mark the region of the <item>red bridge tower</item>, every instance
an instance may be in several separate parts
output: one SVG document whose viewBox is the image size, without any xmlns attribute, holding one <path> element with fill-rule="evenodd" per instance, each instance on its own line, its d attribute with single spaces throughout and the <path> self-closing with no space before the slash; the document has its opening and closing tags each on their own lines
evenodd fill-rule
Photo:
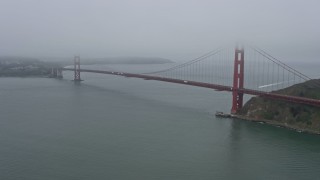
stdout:
<svg viewBox="0 0 320 180">
<path fill-rule="evenodd" d="M 80 72 L 80 56 L 75 56 L 74 59 L 74 81 L 81 81 Z"/>
<path fill-rule="evenodd" d="M 234 70 L 233 86 L 232 91 L 233 97 L 231 113 L 233 114 L 237 113 L 238 110 L 242 108 L 243 104 L 243 93 L 238 91 L 240 90 L 238 89 L 243 89 L 244 83 L 244 50 L 243 48 L 239 49 L 236 46 L 235 51 Z"/>
</svg>

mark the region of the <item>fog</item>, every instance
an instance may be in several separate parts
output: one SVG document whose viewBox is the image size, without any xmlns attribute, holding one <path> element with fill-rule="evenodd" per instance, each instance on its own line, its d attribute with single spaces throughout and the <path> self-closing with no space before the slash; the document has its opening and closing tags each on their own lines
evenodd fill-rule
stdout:
<svg viewBox="0 0 320 180">
<path fill-rule="evenodd" d="M 161 57 L 179 61 L 187 60 L 223 45 L 241 42 L 252 44 L 266 50 L 282 60 L 295 61 L 319 61 L 320 44 L 320 25 L 319 21 L 320 13 L 320 1 L 316 0 L 241 0 L 113 0 L 0 0 L 0 55 L 9 55 L 39 57 L 71 57 L 76 54 L 86 57 L 132 56 L 151 57 Z"/>
</svg>

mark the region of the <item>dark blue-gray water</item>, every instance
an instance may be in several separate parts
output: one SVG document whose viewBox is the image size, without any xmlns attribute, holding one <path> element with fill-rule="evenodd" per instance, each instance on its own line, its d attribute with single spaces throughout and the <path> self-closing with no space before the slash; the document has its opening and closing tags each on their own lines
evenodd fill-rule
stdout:
<svg viewBox="0 0 320 180">
<path fill-rule="evenodd" d="M 72 72 L 66 72 L 63 80 L 43 78 L 0 78 L 0 179 L 8 180 L 15 179 L 39 180 L 56 179 L 138 179 L 179 179 L 183 180 L 196 179 L 318 179 L 320 175 L 320 136 L 305 134 L 267 125 L 230 119 L 219 119 L 214 116 L 215 111 L 230 112 L 231 94 L 201 88 L 128 78 L 91 74 L 81 74 L 84 81 L 79 84 L 72 83 Z"/>
</svg>

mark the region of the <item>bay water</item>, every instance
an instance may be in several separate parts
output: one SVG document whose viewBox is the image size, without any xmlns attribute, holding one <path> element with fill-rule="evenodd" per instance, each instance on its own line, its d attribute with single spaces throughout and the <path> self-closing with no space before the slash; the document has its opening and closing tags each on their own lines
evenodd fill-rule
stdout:
<svg viewBox="0 0 320 180">
<path fill-rule="evenodd" d="M 8 180 L 19 179 L 35 180 L 68 179 L 138 179 L 179 179 L 183 180 L 196 179 L 318 179 L 320 175 L 320 136 L 301 133 L 264 124 L 255 123 L 232 119 L 221 119 L 214 116 L 215 111 L 229 112 L 231 107 L 231 94 L 202 88 L 160 82 L 98 74 L 82 73 L 83 82 L 77 83 L 72 81 L 72 72 L 64 72 L 64 79 L 34 78 L 0 78 L 0 179 Z M 112 68 L 126 70 L 125 65 L 119 65 Z"/>
</svg>

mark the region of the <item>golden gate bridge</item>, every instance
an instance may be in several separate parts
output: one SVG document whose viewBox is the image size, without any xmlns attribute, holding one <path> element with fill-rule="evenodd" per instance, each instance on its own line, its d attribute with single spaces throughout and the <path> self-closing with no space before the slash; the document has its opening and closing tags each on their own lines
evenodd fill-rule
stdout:
<svg viewBox="0 0 320 180">
<path fill-rule="evenodd" d="M 237 113 L 243 106 L 243 94 L 252 95 L 279 100 L 315 106 L 320 106 L 320 100 L 297 96 L 290 95 L 284 91 L 276 91 L 296 84 L 311 80 L 311 78 L 277 59 L 260 48 L 248 46 L 246 49 L 237 47 L 235 48 L 218 48 L 190 61 L 157 71 L 145 73 L 134 73 L 115 71 L 88 69 L 80 69 L 80 56 L 74 56 L 74 68 L 58 68 L 52 71 L 55 77 L 62 76 L 62 71 L 74 71 L 74 81 L 82 81 L 80 74 L 83 72 L 104 74 L 128 77 L 167 82 L 207 88 L 219 91 L 227 91 L 232 93 L 232 102 L 231 113 Z M 319 82 L 312 81 L 313 88 L 320 87 Z"/>
</svg>

